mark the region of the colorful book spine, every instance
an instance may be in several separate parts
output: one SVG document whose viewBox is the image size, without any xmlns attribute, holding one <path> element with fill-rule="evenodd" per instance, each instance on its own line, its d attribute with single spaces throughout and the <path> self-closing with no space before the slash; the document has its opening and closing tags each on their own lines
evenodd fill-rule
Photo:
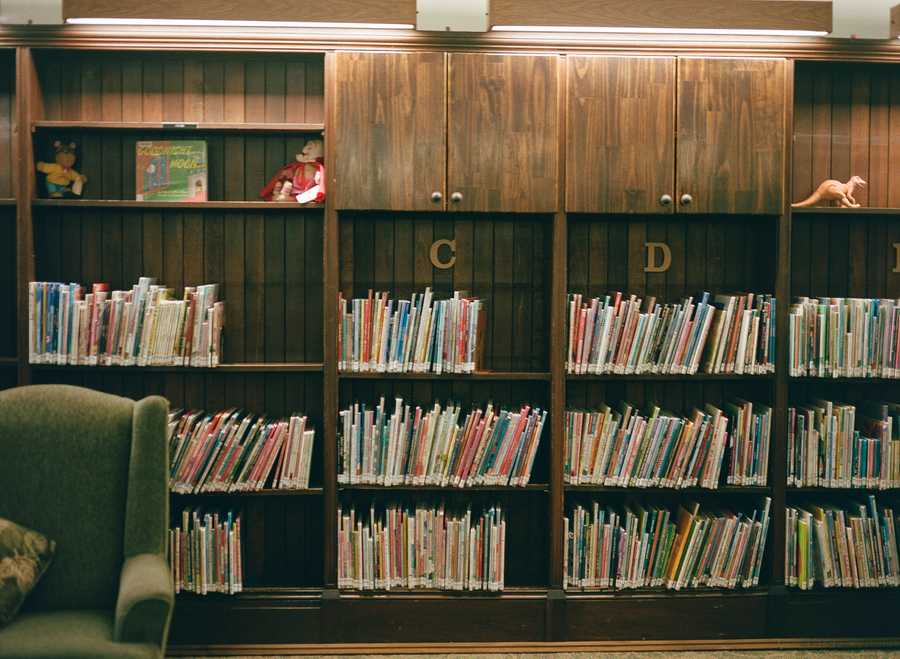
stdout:
<svg viewBox="0 0 900 659">
<path fill-rule="evenodd" d="M 187 592 L 203 595 L 214 593 L 233 595 L 243 590 L 241 516 L 230 511 L 223 514 L 216 512 L 203 512 L 196 509 L 184 508 L 181 513 L 181 524 L 168 531 L 167 556 L 176 593 Z"/>
</svg>

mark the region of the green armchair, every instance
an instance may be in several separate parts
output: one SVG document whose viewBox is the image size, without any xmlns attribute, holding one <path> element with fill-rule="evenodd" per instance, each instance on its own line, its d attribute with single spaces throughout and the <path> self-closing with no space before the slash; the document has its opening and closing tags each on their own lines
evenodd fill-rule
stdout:
<svg viewBox="0 0 900 659">
<path fill-rule="evenodd" d="M 42 385 L 0 391 L 0 516 L 37 530 L 58 543 L 53 563 L 26 601 L 18 617 L 0 631 L 0 658 L 147 658 L 163 656 L 175 597 L 165 554 L 168 520 L 166 420 L 167 402 L 158 396 L 137 401 L 70 386 Z"/>
</svg>

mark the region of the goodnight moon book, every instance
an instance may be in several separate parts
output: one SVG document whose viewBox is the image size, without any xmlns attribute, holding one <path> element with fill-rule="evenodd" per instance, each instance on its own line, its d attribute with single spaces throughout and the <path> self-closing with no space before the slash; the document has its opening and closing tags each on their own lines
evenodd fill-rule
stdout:
<svg viewBox="0 0 900 659">
<path fill-rule="evenodd" d="M 196 202 L 207 201 L 208 174 L 207 161 L 207 145 L 205 141 L 193 140 L 181 140 L 175 141 L 164 140 L 160 141 L 137 141 L 136 146 L 136 201 Z"/>
</svg>

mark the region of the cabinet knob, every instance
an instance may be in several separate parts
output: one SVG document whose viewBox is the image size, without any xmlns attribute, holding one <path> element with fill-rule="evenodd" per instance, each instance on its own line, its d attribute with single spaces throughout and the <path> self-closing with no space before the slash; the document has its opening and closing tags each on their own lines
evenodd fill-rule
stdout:
<svg viewBox="0 0 900 659">
<path fill-rule="evenodd" d="M 463 194 L 460 192 L 453 192 L 451 195 L 451 202 L 456 203 L 460 203 L 463 199 Z"/>
<path fill-rule="evenodd" d="M 668 206 L 672 204 L 673 200 L 672 196 L 668 194 L 663 194 L 659 200 L 660 205 L 664 206 Z"/>
<path fill-rule="evenodd" d="M 681 205 L 686 206 L 691 204 L 693 200 L 692 196 L 689 194 L 683 194 L 680 199 L 680 201 Z"/>
<path fill-rule="evenodd" d="M 431 195 L 431 201 L 435 203 L 439 203 L 442 199 L 442 193 L 438 191 L 434 191 Z"/>
</svg>

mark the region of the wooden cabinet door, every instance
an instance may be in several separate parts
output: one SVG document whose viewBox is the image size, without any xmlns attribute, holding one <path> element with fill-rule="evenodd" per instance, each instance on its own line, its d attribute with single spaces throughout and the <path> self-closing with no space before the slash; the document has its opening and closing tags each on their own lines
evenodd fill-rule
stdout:
<svg viewBox="0 0 900 659">
<path fill-rule="evenodd" d="M 448 165 L 448 208 L 452 210 L 527 212 L 555 212 L 558 208 L 559 135 L 558 56 L 552 55 L 455 54 L 450 54 L 449 71 Z"/>
<path fill-rule="evenodd" d="M 568 60 L 567 91 L 567 124 L 566 209 L 571 212 L 619 213 L 672 213 L 675 171 L 675 58 L 569 56 Z"/>
<path fill-rule="evenodd" d="M 330 126 L 326 138 L 335 140 L 332 166 L 336 208 L 343 209 L 443 210 L 446 173 L 446 54 L 437 52 L 405 53 L 376 53 L 342 52 L 336 55 L 336 106 L 334 131 Z M 431 199 L 435 192 L 441 195 L 437 201 Z"/>
<path fill-rule="evenodd" d="M 739 213 L 780 214 L 783 209 L 783 163 L 785 124 L 785 59 L 723 59 L 683 58 L 678 61 L 677 203 L 679 212 L 702 213 Z M 690 195 L 690 203 L 682 203 L 683 195 Z"/>
</svg>

